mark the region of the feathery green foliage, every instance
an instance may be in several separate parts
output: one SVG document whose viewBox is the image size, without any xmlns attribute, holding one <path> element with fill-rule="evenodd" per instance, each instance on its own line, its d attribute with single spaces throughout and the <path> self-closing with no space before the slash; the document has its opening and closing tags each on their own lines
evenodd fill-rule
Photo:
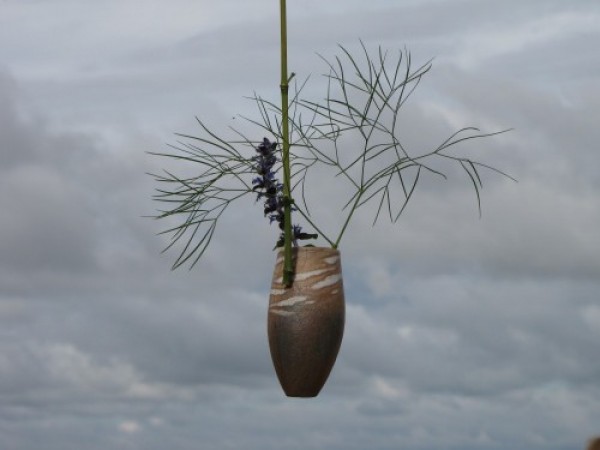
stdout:
<svg viewBox="0 0 600 450">
<path fill-rule="evenodd" d="M 337 248 L 356 212 L 368 204 L 375 203 L 373 225 L 384 216 L 396 223 L 413 196 L 425 173 L 447 178 L 434 162 L 438 160 L 457 164 L 465 173 L 474 190 L 479 210 L 481 210 L 482 169 L 488 169 L 510 178 L 507 174 L 468 157 L 457 156 L 448 150 L 464 142 L 492 136 L 506 131 L 486 133 L 472 127 L 461 128 L 434 148 L 415 154 L 403 145 L 399 130 L 401 121 L 400 112 L 423 78 L 432 69 L 431 61 L 415 66 L 410 53 L 401 51 L 393 55 L 379 48 L 373 57 L 361 41 L 362 53 L 360 60 L 340 45 L 340 53 L 332 59 L 322 58 L 327 67 L 325 97 L 321 102 L 303 98 L 303 93 L 308 79 L 301 83 L 295 81 L 293 94 L 289 100 L 289 115 L 284 113 L 281 106 L 256 94 L 250 98 L 257 106 L 258 118 L 243 117 L 257 128 L 257 138 L 251 139 L 235 129 L 237 140 L 227 140 L 220 137 L 199 120 L 201 136 L 178 135 L 183 139 L 173 148 L 173 152 L 159 155 L 184 162 L 188 166 L 197 165 L 197 176 L 183 178 L 169 172 L 154 176 L 159 185 L 155 198 L 166 206 L 156 218 L 175 218 L 178 224 L 162 232 L 171 235 L 170 248 L 177 243 L 182 244 L 173 268 L 188 263 L 193 266 L 205 252 L 214 234 L 218 221 L 229 205 L 252 192 L 252 177 L 255 173 L 253 150 L 264 134 L 281 145 L 289 138 L 289 203 L 331 247 Z M 309 188 L 308 174 L 316 167 L 332 169 L 333 181 L 346 183 L 351 192 L 341 211 L 343 224 L 336 235 L 327 236 L 318 225 L 309 208 L 306 193 Z M 276 169 L 281 170 L 281 157 Z"/>
</svg>

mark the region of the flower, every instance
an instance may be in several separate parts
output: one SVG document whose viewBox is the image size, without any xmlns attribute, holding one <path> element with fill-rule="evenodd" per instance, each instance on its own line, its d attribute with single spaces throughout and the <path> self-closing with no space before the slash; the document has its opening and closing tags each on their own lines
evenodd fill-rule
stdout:
<svg viewBox="0 0 600 450">
<path fill-rule="evenodd" d="M 258 154 L 252 158 L 256 162 L 255 169 L 259 176 L 254 178 L 252 181 L 253 186 L 252 190 L 257 193 L 257 201 L 264 197 L 264 215 L 269 218 L 270 223 L 277 222 L 280 229 L 282 231 L 275 247 L 282 247 L 285 241 L 284 232 L 284 207 L 283 184 L 279 182 L 274 173 L 273 168 L 278 159 L 276 153 L 278 144 L 270 141 L 264 137 L 262 143 L 255 149 Z M 293 225 L 292 230 L 292 242 L 294 246 L 298 246 L 298 240 L 303 240 L 317 238 L 316 234 L 303 233 L 300 225 Z M 292 206 L 292 211 L 297 210 Z"/>
<path fill-rule="evenodd" d="M 281 230 L 283 227 L 284 217 L 283 194 L 283 184 L 279 182 L 274 173 L 273 168 L 278 159 L 276 155 L 277 147 L 277 143 L 264 138 L 261 144 L 255 149 L 258 154 L 252 159 L 256 162 L 255 169 L 259 176 L 252 180 L 253 187 L 253 191 L 257 192 L 257 201 L 265 196 L 264 207 L 264 215 L 269 217 L 270 223 L 277 221 Z"/>
</svg>

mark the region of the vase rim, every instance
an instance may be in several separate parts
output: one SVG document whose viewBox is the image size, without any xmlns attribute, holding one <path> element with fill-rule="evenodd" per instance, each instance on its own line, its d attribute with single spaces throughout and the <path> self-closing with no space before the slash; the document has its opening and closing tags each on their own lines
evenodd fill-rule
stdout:
<svg viewBox="0 0 600 450">
<path fill-rule="evenodd" d="M 339 249 L 334 248 L 327 246 L 312 246 L 310 247 L 293 247 L 292 250 L 294 252 L 302 251 L 303 252 L 322 252 L 326 251 L 334 253 L 339 253 Z M 278 251 L 278 255 L 284 253 L 284 249 L 279 247 Z"/>
</svg>

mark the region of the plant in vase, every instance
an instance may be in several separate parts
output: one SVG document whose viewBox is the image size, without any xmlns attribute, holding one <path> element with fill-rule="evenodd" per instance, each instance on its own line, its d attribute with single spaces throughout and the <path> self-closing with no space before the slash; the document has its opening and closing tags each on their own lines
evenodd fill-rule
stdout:
<svg viewBox="0 0 600 450">
<path fill-rule="evenodd" d="M 445 178 L 439 163 L 449 162 L 460 167 L 473 187 L 480 209 L 481 168 L 509 176 L 469 157 L 450 154 L 449 149 L 462 142 L 494 135 L 469 127 L 458 130 L 434 148 L 416 154 L 406 148 L 399 135 L 400 113 L 407 101 L 431 66 L 429 62 L 414 68 L 410 54 L 400 51 L 393 57 L 380 47 L 373 57 L 363 44 L 360 60 L 340 45 L 341 54 L 330 60 L 323 58 L 327 66 L 325 98 L 319 102 L 303 97 L 305 83 L 294 83 L 293 94 L 289 96 L 289 84 L 295 75 L 287 76 L 286 0 L 280 0 L 281 24 L 281 103 L 275 103 L 255 94 L 251 99 L 257 106 L 257 118 L 243 118 L 257 128 L 258 140 L 233 127 L 234 139 L 223 138 L 198 119 L 201 135 L 183 135 L 172 153 L 154 153 L 197 168 L 197 173 L 190 177 L 179 176 L 167 171 L 154 176 L 159 185 L 155 199 L 168 206 L 157 214 L 157 218 L 175 218 L 179 222 L 163 232 L 171 235 L 171 242 L 165 250 L 177 245 L 181 246 L 173 267 L 194 266 L 206 251 L 214 235 L 218 221 L 230 205 L 248 195 L 263 206 L 263 215 L 279 229 L 275 245 L 278 250 L 271 288 L 268 323 L 269 343 L 275 369 L 285 393 L 290 396 L 309 397 L 317 395 L 333 367 L 342 339 L 344 324 L 344 297 L 339 246 L 355 213 L 370 204 L 374 224 L 384 216 L 395 223 L 403 213 L 424 173 Z M 309 207 L 313 184 L 309 175 L 319 173 L 318 183 L 322 186 L 324 174 L 329 173 L 331 182 L 345 185 L 347 196 L 340 208 L 341 220 L 336 235 L 322 227 Z M 320 238 L 327 246 L 314 246 Z"/>
</svg>

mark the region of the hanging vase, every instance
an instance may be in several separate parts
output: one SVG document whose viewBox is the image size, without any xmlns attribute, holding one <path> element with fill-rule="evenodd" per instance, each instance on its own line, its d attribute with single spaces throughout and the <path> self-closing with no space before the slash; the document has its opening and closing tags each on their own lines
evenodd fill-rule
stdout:
<svg viewBox="0 0 600 450">
<path fill-rule="evenodd" d="M 292 286 L 286 289 L 283 284 L 283 251 L 278 252 L 271 288 L 268 316 L 268 328 L 269 346 L 274 367 L 281 385 L 286 395 L 290 397 L 316 397 L 327 380 L 335 361 L 342 341 L 345 318 L 345 308 L 340 256 L 339 251 L 331 248 L 311 247 L 293 248 L 293 259 L 295 274 Z"/>
</svg>

